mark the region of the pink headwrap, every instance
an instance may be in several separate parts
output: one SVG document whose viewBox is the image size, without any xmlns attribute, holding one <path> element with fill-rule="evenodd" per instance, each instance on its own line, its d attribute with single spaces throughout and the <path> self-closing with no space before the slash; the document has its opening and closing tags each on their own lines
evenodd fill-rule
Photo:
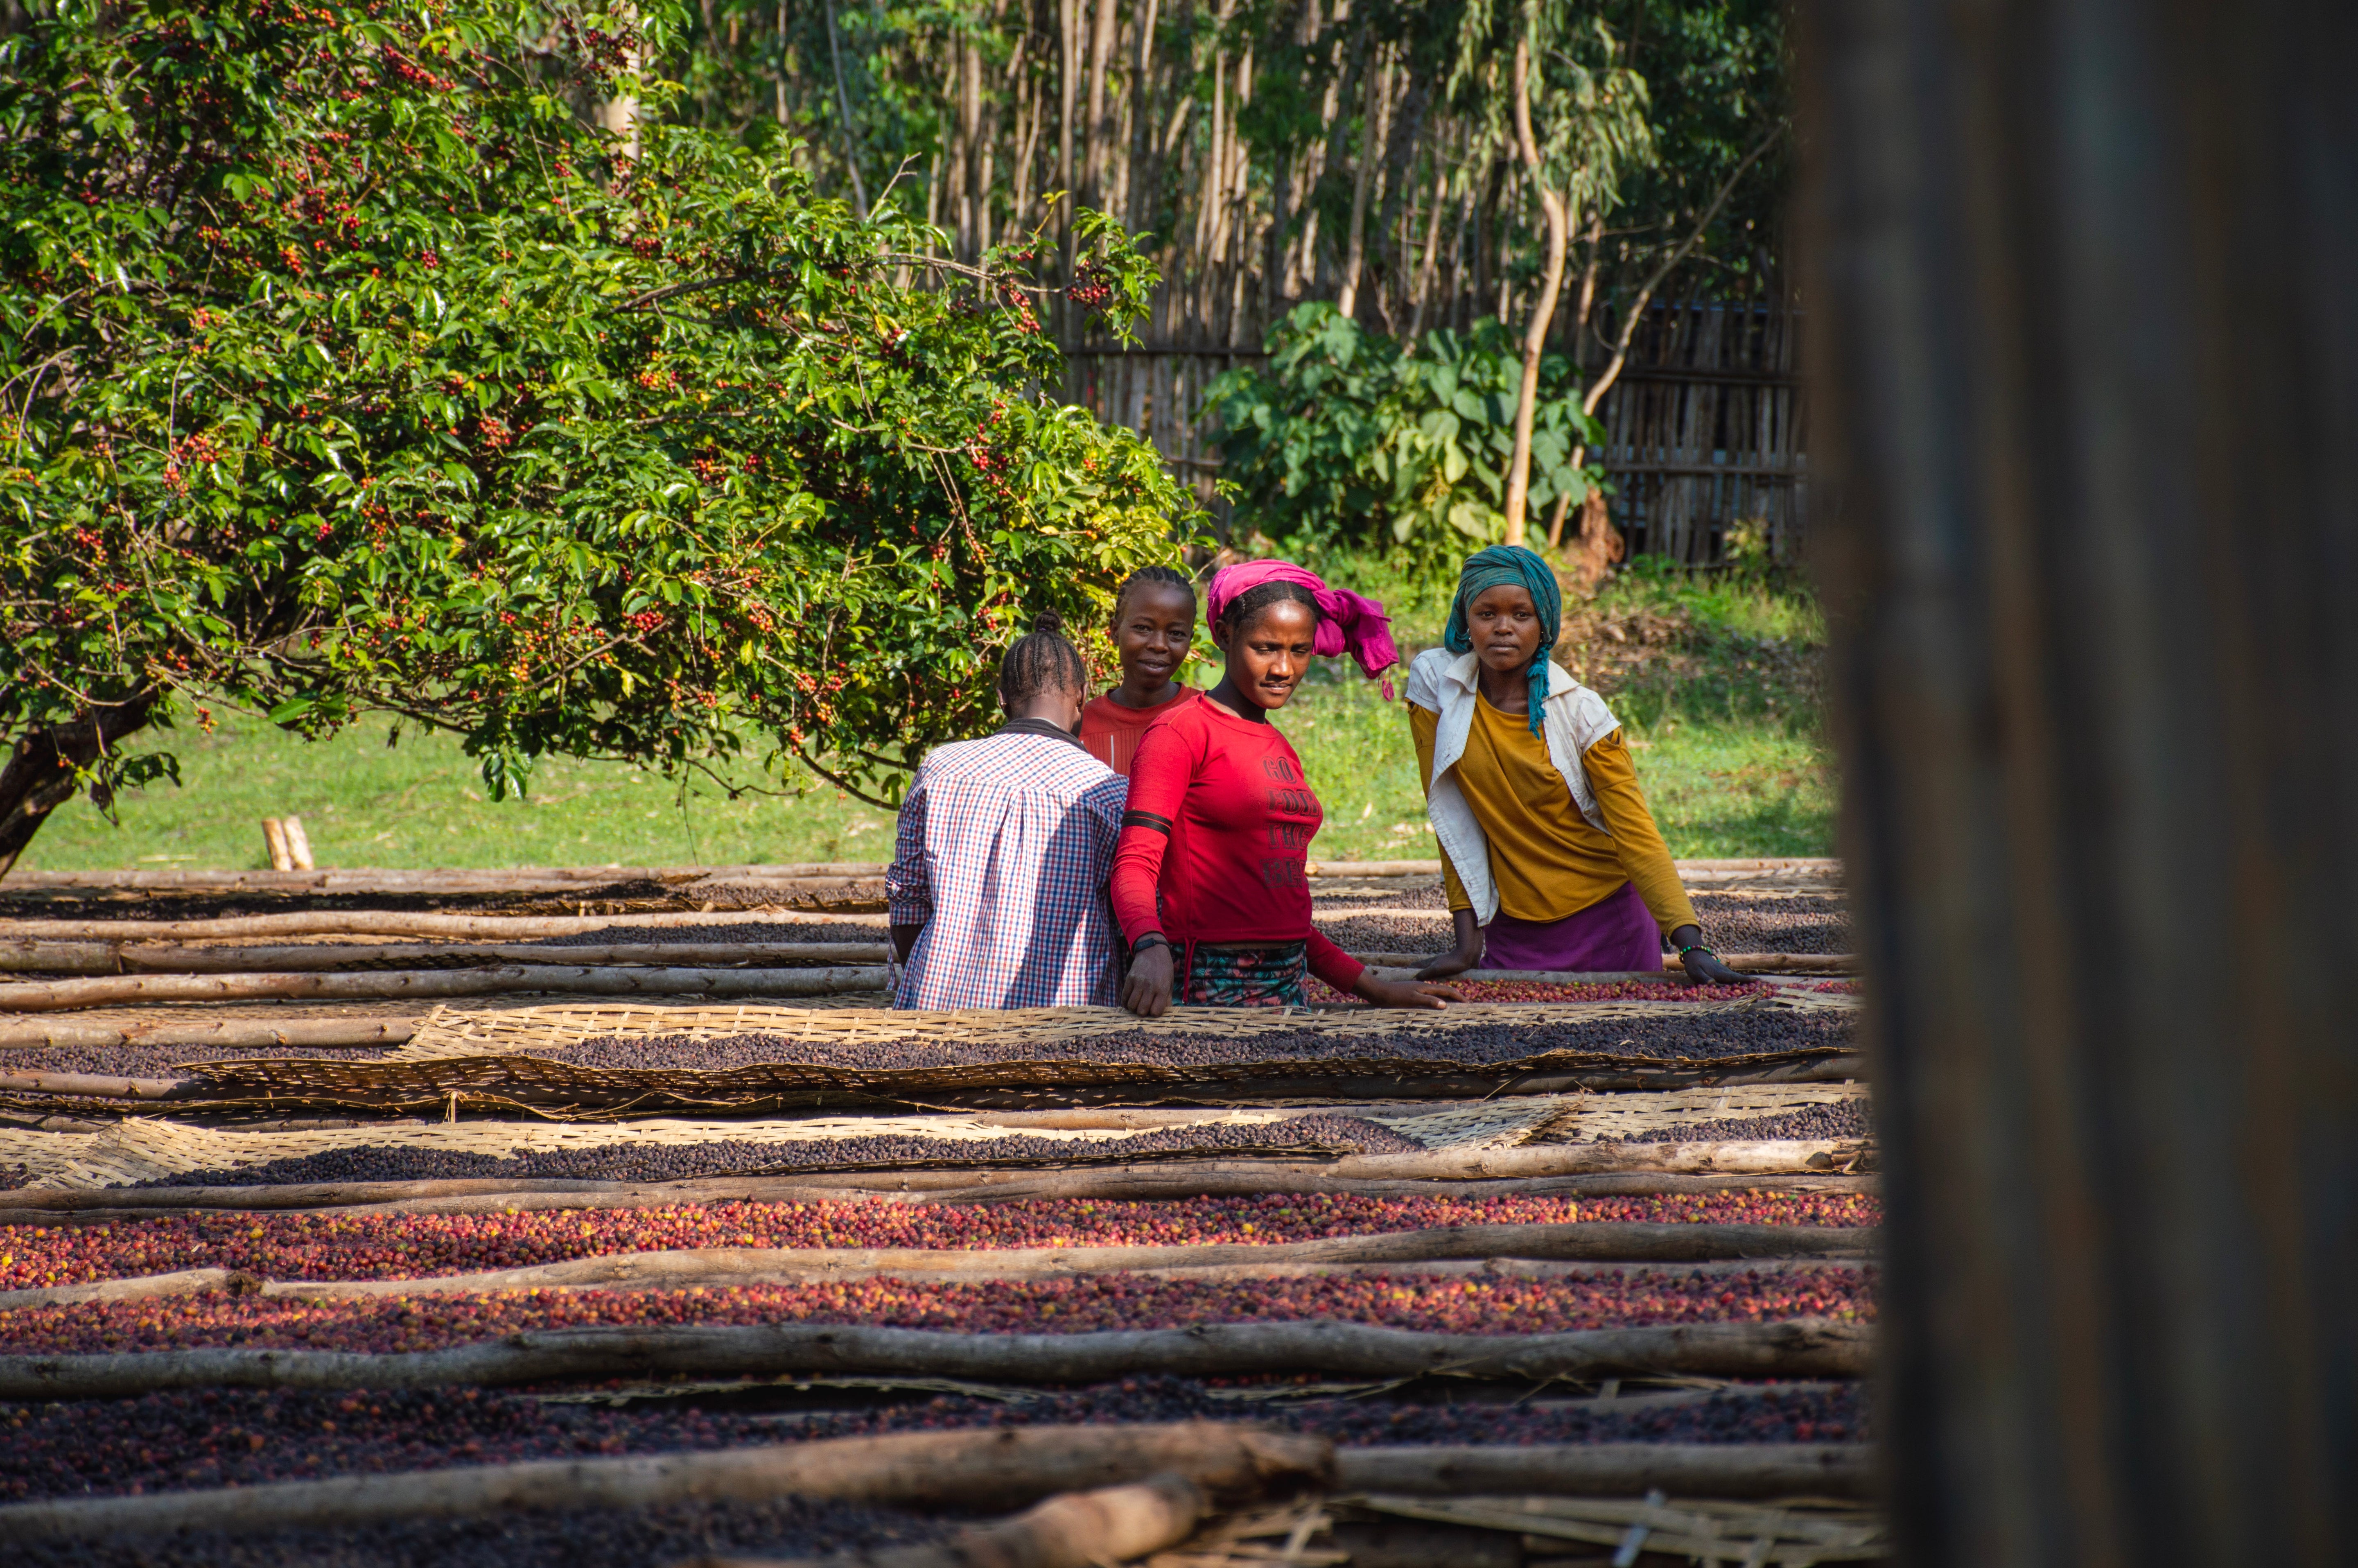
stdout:
<svg viewBox="0 0 2358 1568">
<path fill-rule="evenodd" d="M 1314 654 L 1331 657 L 1348 651 L 1370 678 L 1400 662 L 1399 653 L 1389 633 L 1389 614 L 1381 603 L 1349 590 L 1331 588 L 1314 573 L 1283 559 L 1247 561 L 1221 568 L 1213 575 L 1206 591 L 1207 620 L 1217 622 L 1227 604 L 1249 589 L 1271 582 L 1292 583 L 1310 590 L 1323 616 L 1314 641 Z"/>
</svg>

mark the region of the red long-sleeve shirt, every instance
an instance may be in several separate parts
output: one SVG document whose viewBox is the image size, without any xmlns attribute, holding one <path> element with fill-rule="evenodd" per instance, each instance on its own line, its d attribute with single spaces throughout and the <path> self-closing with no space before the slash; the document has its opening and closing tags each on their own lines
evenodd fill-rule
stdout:
<svg viewBox="0 0 2358 1568">
<path fill-rule="evenodd" d="M 1110 881 L 1111 903 L 1128 942 L 1156 930 L 1178 944 L 1307 943 L 1308 968 L 1329 985 L 1348 992 L 1364 968 L 1314 928 L 1305 871 L 1308 847 L 1323 820 L 1323 810 L 1289 742 L 1273 725 L 1242 720 L 1207 700 L 1180 704 L 1144 730 L 1131 762 L 1129 796 Z"/>
</svg>

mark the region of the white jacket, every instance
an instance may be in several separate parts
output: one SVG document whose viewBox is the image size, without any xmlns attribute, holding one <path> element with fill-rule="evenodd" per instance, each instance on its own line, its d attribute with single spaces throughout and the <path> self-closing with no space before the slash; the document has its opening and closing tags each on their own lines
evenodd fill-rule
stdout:
<svg viewBox="0 0 2358 1568">
<path fill-rule="evenodd" d="M 1479 924 L 1487 926 L 1498 914 L 1498 896 L 1488 865 L 1487 839 L 1453 773 L 1465 752 L 1477 702 L 1477 655 L 1432 649 L 1418 655 L 1411 669 L 1406 688 L 1407 701 L 1439 715 L 1431 777 L 1427 780 L 1428 815 L 1436 837 L 1471 901 Z M 1601 831 L 1608 831 L 1587 779 L 1581 758 L 1588 749 L 1619 727 L 1600 696 L 1551 662 L 1547 695 L 1542 710 L 1542 733 L 1551 759 L 1584 818 Z"/>
</svg>

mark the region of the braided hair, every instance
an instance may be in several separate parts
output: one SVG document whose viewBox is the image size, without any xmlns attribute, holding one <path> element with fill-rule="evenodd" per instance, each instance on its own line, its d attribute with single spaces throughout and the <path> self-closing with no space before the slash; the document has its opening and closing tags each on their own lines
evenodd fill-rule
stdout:
<svg viewBox="0 0 2358 1568">
<path fill-rule="evenodd" d="M 1215 624 L 1232 637 L 1249 626 L 1262 611 L 1277 602 L 1289 601 L 1300 603 L 1310 611 L 1314 625 L 1324 619 L 1324 612 L 1309 589 L 1290 581 L 1269 581 L 1255 586 L 1231 599 L 1221 610 Z"/>
<path fill-rule="evenodd" d="M 1141 568 L 1123 580 L 1117 589 L 1113 618 L 1119 622 L 1124 602 L 1133 589 L 1151 585 L 1177 587 L 1187 592 L 1193 607 L 1197 599 L 1195 582 L 1186 574 L 1170 566 L 1153 565 Z"/>
<path fill-rule="evenodd" d="M 1080 653 L 1063 633 L 1064 621 L 1055 611 L 1044 611 L 1035 618 L 1032 632 L 1017 640 L 1002 657 L 997 687 L 1003 705 L 1011 710 L 1048 690 L 1088 691 L 1089 673 Z"/>
</svg>

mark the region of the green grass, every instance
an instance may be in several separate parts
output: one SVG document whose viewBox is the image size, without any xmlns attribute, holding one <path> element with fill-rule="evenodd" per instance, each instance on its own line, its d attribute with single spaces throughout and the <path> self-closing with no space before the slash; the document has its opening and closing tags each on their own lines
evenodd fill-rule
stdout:
<svg viewBox="0 0 2358 1568">
<path fill-rule="evenodd" d="M 27 869 L 249 869 L 266 865 L 259 820 L 265 816 L 299 815 L 321 867 L 463 868 L 570 864 L 670 865 L 890 860 L 892 816 L 813 780 L 800 795 L 727 797 L 708 783 L 679 784 L 625 764 L 549 760 L 538 767 L 526 800 L 492 803 L 455 739 L 408 732 L 390 750 L 382 726 L 363 725 L 330 741 L 308 744 L 256 719 L 229 719 L 210 738 L 184 729 L 166 740 L 179 757 L 184 782 L 124 794 L 115 827 L 83 800 L 68 805 L 48 822 L 21 863 Z M 1758 580 L 1726 577 L 1699 580 L 1642 569 L 1620 576 L 1597 600 L 1600 611 L 1682 616 L 1691 630 L 1678 665 L 1642 665 L 1607 695 L 1636 748 L 1641 781 L 1674 855 L 1695 858 L 1831 854 L 1835 793 L 1806 671 L 1823 629 L 1813 604 Z M 1278 720 L 1301 754 L 1328 816 L 1313 852 L 1323 860 L 1433 858 L 1404 708 L 1339 660 L 1308 685 Z M 1389 598 L 1404 648 L 1437 643 L 1447 593 L 1358 561 L 1335 565 L 1333 579 Z M 1217 678 L 1216 668 L 1190 671 L 1198 685 Z"/>
<path fill-rule="evenodd" d="M 83 800 L 54 814 L 22 860 L 26 869 L 249 869 L 267 866 L 259 819 L 266 816 L 299 815 L 320 867 L 471 868 L 571 864 L 675 865 L 892 859 L 892 817 L 814 780 L 801 798 L 746 795 L 733 802 L 709 784 L 690 784 L 683 810 L 679 784 L 657 773 L 623 764 L 550 759 L 539 764 L 525 799 L 489 802 L 482 780 L 454 738 L 406 730 L 397 749 L 386 749 L 383 725 L 362 725 L 328 741 L 309 744 L 254 719 L 226 719 L 209 739 L 184 729 L 168 739 L 180 761 L 184 784 L 157 784 L 121 797 L 118 828 Z"/>
</svg>

